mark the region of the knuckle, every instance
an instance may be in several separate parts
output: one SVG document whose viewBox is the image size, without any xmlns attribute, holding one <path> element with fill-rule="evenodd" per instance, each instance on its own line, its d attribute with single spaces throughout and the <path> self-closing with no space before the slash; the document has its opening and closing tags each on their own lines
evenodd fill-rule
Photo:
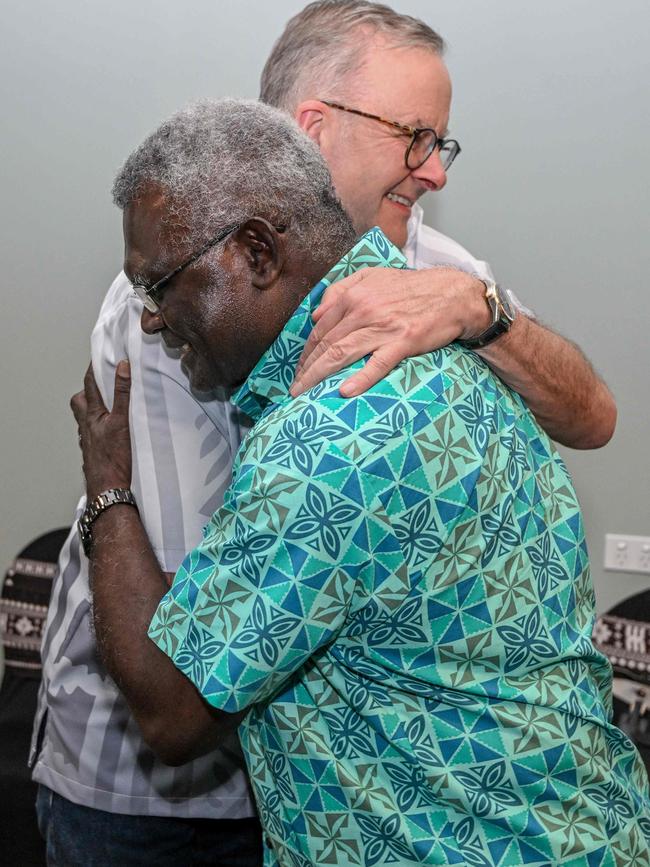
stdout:
<svg viewBox="0 0 650 867">
<path fill-rule="evenodd" d="M 333 324 L 339 323 L 342 319 L 349 315 L 350 310 L 354 309 L 354 305 L 353 301 L 350 297 L 350 292 L 348 292 L 344 295 L 341 295 L 331 307 L 327 310 L 327 319 Z"/>
<path fill-rule="evenodd" d="M 423 318 L 415 319 L 408 317 L 402 321 L 400 331 L 403 340 L 409 343 L 415 342 L 417 338 L 419 338 L 423 325 Z"/>
<path fill-rule="evenodd" d="M 393 312 L 386 309 L 381 309 L 375 316 L 375 327 L 383 331 L 395 331 L 403 329 L 404 315 L 399 311 Z"/>
<path fill-rule="evenodd" d="M 330 348 L 331 342 L 325 335 L 319 337 L 312 347 L 310 353 L 310 358 L 314 358 L 317 357 Z"/>
<path fill-rule="evenodd" d="M 316 361 L 329 349 L 329 344 L 327 340 L 324 339 L 316 344 L 314 346 L 309 354 L 305 359 L 302 371 L 303 373 L 311 368 Z"/>
<path fill-rule="evenodd" d="M 326 301 L 330 302 L 337 299 L 346 292 L 346 283 L 349 278 L 345 278 L 339 282 L 331 285 L 326 289 L 322 297 L 322 304 Z"/>
<path fill-rule="evenodd" d="M 328 358 L 334 362 L 339 363 L 345 361 L 347 357 L 347 353 L 345 348 L 342 344 L 338 343 L 334 343 L 329 346 L 327 352 Z"/>
<path fill-rule="evenodd" d="M 304 346 L 303 353 L 307 354 L 313 350 L 314 346 L 320 342 L 323 329 L 320 322 L 313 326 L 312 330 Z"/>
<path fill-rule="evenodd" d="M 393 359 L 375 354 L 371 360 L 372 366 L 377 373 L 381 376 L 385 375 L 393 369 L 394 365 Z"/>
<path fill-rule="evenodd" d="M 358 317 L 364 320 L 369 321 L 381 322 L 386 319 L 385 312 L 377 299 L 373 299 L 365 295 L 356 303 L 356 310 Z"/>
</svg>

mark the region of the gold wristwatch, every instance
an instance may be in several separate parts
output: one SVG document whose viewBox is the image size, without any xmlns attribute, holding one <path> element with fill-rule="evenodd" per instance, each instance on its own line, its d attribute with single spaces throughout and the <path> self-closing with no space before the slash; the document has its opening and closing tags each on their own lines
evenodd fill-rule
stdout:
<svg viewBox="0 0 650 867">
<path fill-rule="evenodd" d="M 517 312 L 507 291 L 499 286 L 493 281 L 480 278 L 486 287 L 485 298 L 492 315 L 492 322 L 482 333 L 473 338 L 457 341 L 461 346 L 471 349 L 479 349 L 485 347 L 503 334 L 509 331 Z"/>
</svg>

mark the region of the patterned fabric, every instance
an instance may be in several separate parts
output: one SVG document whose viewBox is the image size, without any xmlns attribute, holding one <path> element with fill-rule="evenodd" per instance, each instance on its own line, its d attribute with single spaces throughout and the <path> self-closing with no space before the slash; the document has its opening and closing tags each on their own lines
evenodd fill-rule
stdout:
<svg viewBox="0 0 650 867">
<path fill-rule="evenodd" d="M 72 802 L 114 813 L 195 818 L 242 818 L 255 813 L 240 747 L 235 736 L 220 750 L 179 768 L 171 768 L 158 761 L 146 745 L 123 697 L 105 670 L 96 649 L 92 622 L 88 562 L 82 551 L 75 523 L 59 558 L 60 572 L 54 583 L 42 650 L 43 674 L 30 756 L 34 779 Z M 223 400 L 200 401 L 192 395 L 177 358 L 167 350 L 158 336 L 145 336 L 140 327 L 141 306 L 124 274 L 120 274 L 110 287 L 91 338 L 93 369 L 106 404 L 111 405 L 116 364 L 123 358 L 130 359 L 132 380 L 130 418 L 134 464 L 132 485 L 147 532 L 162 569 L 174 573 L 186 552 L 201 539 L 202 527 L 221 502 L 231 478 L 231 462 L 240 442 L 240 427 L 231 407 Z M 77 518 L 85 504 L 85 498 L 78 505 Z"/>
<path fill-rule="evenodd" d="M 7 667 L 15 669 L 25 676 L 40 677 L 41 669 L 40 649 L 52 582 L 57 573 L 57 564 L 28 558 L 19 557 L 13 561 L 6 575 L 0 595 L 0 641 L 4 649 L 4 662 Z"/>
<path fill-rule="evenodd" d="M 650 773 L 650 590 L 646 590 L 621 600 L 611 609 L 597 618 L 593 632 L 594 645 L 610 660 L 613 672 L 614 721 L 627 733 L 637 746 L 647 768 Z"/>
<path fill-rule="evenodd" d="M 602 614 L 596 622 L 593 634 L 594 643 L 609 659 L 616 672 L 650 684 L 650 623 L 607 614 Z"/>
<path fill-rule="evenodd" d="M 151 623 L 150 636 L 194 683 L 209 703 L 228 712 L 251 708 L 239 729 L 262 820 L 270 844 L 267 865 L 553 865 L 584 867 L 650 864 L 650 798 L 645 770 L 630 741 L 609 720 L 610 668 L 590 642 L 594 603 L 580 510 L 564 464 L 519 398 L 502 385 L 476 356 L 454 345 L 407 361 L 359 399 L 342 400 L 337 389 L 347 370 L 292 401 L 287 393 L 298 357 L 312 326 L 310 317 L 327 285 L 366 265 L 403 266 L 403 257 L 374 229 L 311 291 L 234 400 L 257 422 L 239 452 L 224 504 L 205 529 L 203 542 L 186 557 Z"/>
</svg>

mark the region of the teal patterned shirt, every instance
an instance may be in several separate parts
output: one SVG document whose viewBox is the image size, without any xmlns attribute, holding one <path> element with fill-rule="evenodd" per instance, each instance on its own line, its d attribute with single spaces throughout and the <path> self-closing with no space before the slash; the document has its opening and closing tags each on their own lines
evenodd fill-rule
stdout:
<svg viewBox="0 0 650 867">
<path fill-rule="evenodd" d="M 150 636 L 214 707 L 233 712 L 249 708 L 240 733 L 267 840 L 267 865 L 515 865 L 607 867 L 650 864 L 650 798 L 645 770 L 629 739 L 609 723 L 610 668 L 591 643 L 594 602 L 580 509 L 565 465 L 518 396 L 503 385 L 476 355 L 455 345 L 406 361 L 362 397 L 342 400 L 337 389 L 349 368 L 293 400 L 287 393 L 316 308 L 327 285 L 367 265 L 404 267 L 402 256 L 376 228 L 361 239 L 304 300 L 234 400 L 256 423 L 240 450 L 225 503 L 206 527 L 202 544 L 187 555 L 151 624 Z"/>
</svg>

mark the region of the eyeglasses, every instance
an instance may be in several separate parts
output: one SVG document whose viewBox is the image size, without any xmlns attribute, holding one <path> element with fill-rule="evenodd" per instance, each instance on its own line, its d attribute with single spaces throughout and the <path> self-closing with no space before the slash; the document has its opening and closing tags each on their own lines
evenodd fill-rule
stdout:
<svg viewBox="0 0 650 867">
<path fill-rule="evenodd" d="M 411 137 L 405 153 L 405 164 L 408 169 L 414 170 L 422 166 L 438 146 L 440 159 L 444 170 L 448 170 L 455 159 L 461 151 L 458 141 L 448 138 L 440 138 L 432 128 L 417 128 L 383 118 L 382 117 L 326 100 L 319 100 L 331 108 L 343 111 L 373 120 L 394 128 Z"/>
<path fill-rule="evenodd" d="M 137 281 L 132 283 L 133 291 L 143 303 L 147 310 L 154 314 L 160 312 L 160 303 L 163 291 L 167 284 L 176 276 L 199 259 L 210 249 L 218 244 L 238 228 L 240 224 L 235 224 L 223 230 L 217 235 L 211 239 L 187 259 L 151 286 L 147 286 Z"/>
</svg>

